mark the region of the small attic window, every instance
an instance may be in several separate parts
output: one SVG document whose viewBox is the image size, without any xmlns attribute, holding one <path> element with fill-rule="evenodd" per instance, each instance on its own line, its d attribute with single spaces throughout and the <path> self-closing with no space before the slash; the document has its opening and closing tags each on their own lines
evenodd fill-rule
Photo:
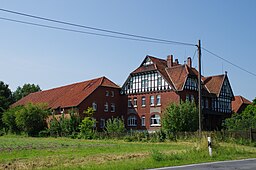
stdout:
<svg viewBox="0 0 256 170">
<path fill-rule="evenodd" d="M 145 66 L 153 64 L 153 63 L 150 58 L 147 58 L 143 64 Z"/>
</svg>

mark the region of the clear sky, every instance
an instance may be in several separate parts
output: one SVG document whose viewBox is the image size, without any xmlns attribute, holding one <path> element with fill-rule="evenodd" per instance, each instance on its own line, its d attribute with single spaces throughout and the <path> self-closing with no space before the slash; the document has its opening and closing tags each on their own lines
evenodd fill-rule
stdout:
<svg viewBox="0 0 256 170">
<path fill-rule="evenodd" d="M 256 58 L 256 0 L 216 0 L 212 1 L 198 0 L 131 0 L 127 1 L 115 0 L 78 0 L 60 1 L 44 0 L 40 1 L 28 0 L 1 0 L 0 7 L 6 9 L 59 20 L 100 28 L 134 34 L 196 44 L 200 38 L 203 47 L 255 74 Z M 172 54 L 182 63 L 190 55 L 193 60 L 193 66 L 198 69 L 197 56 L 193 56 L 196 49 L 195 47 L 167 44 L 159 44 L 116 39 L 56 30 L 21 24 L 0 20 L 0 80 L 8 84 L 13 91 L 25 83 L 31 83 L 38 84 L 43 90 L 82 81 L 102 76 L 106 76 L 121 86 L 131 71 L 138 67 L 146 55 L 150 55 L 165 59 L 167 55 Z M 256 97 L 255 87 L 256 83 L 256 76 L 251 75 L 225 62 L 202 50 L 202 72 L 204 76 L 223 74 L 226 70 L 235 95 L 241 95 L 251 100 Z M 0 17 L 20 20 L 85 31 L 93 31 L 24 17 L 0 11 Z"/>
</svg>

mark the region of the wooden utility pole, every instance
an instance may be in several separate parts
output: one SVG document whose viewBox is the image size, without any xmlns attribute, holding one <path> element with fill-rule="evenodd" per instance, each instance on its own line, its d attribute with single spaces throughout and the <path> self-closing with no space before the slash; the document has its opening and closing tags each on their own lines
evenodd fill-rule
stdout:
<svg viewBox="0 0 256 170">
<path fill-rule="evenodd" d="M 202 135 L 202 119 L 201 121 L 202 117 L 202 92 L 201 77 L 201 42 L 199 39 L 198 43 L 197 48 L 198 46 L 198 102 L 199 106 L 198 104 L 199 116 L 199 130 L 198 128 L 199 134 L 200 139 Z"/>
</svg>

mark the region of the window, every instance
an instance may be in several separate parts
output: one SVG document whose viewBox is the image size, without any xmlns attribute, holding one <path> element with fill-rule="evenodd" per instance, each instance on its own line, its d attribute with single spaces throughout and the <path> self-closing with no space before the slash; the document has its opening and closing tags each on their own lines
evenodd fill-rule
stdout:
<svg viewBox="0 0 256 170">
<path fill-rule="evenodd" d="M 144 96 L 142 98 L 142 106 L 145 107 L 146 105 L 146 100 Z"/>
<path fill-rule="evenodd" d="M 115 104 L 113 103 L 111 103 L 111 112 L 115 112 Z"/>
<path fill-rule="evenodd" d="M 163 78 L 159 77 L 157 79 L 157 86 L 160 87 L 162 86 L 162 79 Z"/>
<path fill-rule="evenodd" d="M 154 96 L 150 96 L 150 105 L 153 106 L 154 106 Z"/>
<path fill-rule="evenodd" d="M 134 107 L 137 107 L 137 98 L 135 98 L 133 99 L 134 103 Z"/>
<path fill-rule="evenodd" d="M 156 103 L 157 105 L 161 105 L 161 97 L 162 96 L 158 95 L 156 97 Z"/>
<path fill-rule="evenodd" d="M 60 113 L 64 113 L 64 110 L 66 109 L 62 108 L 60 109 Z"/>
<path fill-rule="evenodd" d="M 97 105 L 94 101 L 92 104 L 92 107 L 95 112 L 97 109 Z"/>
<path fill-rule="evenodd" d="M 104 111 L 107 112 L 108 112 L 108 103 L 106 102 L 104 106 Z"/>
<path fill-rule="evenodd" d="M 109 96 L 109 91 L 106 91 L 106 96 Z"/>
<path fill-rule="evenodd" d="M 129 97 L 128 102 L 128 107 L 131 107 L 132 105 L 132 101 Z"/>
<path fill-rule="evenodd" d="M 100 128 L 104 128 L 105 126 L 105 119 L 100 119 Z"/>
<path fill-rule="evenodd" d="M 194 102 L 194 95 L 191 95 L 191 102 Z"/>
<path fill-rule="evenodd" d="M 205 108 L 208 108 L 208 99 L 206 97 L 205 102 Z"/>
<path fill-rule="evenodd" d="M 189 94 L 187 94 L 186 97 L 186 101 L 189 101 Z"/>
<path fill-rule="evenodd" d="M 141 126 L 145 126 L 145 116 L 142 116 L 141 119 Z"/>
<path fill-rule="evenodd" d="M 135 115 L 132 115 L 128 117 L 128 126 L 137 126 L 137 119 Z"/>
<path fill-rule="evenodd" d="M 160 122 L 160 116 L 158 114 L 154 114 L 156 115 L 151 116 L 151 126 L 160 126 L 161 125 Z"/>
<path fill-rule="evenodd" d="M 114 97 L 114 91 L 111 91 L 111 97 Z"/>
</svg>

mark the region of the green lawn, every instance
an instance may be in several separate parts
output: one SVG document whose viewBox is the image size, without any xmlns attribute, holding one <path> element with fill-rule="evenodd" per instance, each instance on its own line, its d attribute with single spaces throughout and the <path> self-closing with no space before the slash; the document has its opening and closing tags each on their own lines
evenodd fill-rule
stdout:
<svg viewBox="0 0 256 170">
<path fill-rule="evenodd" d="M 190 141 L 167 142 L 161 143 L 132 142 L 128 142 L 113 140 L 87 140 L 63 138 L 36 138 L 17 136 L 2 136 L 0 139 L 0 169 L 65 169 L 142 169 L 166 166 L 180 165 L 185 164 L 223 160 L 249 158 L 256 157 L 256 148 L 247 146 L 240 146 L 232 144 L 221 143 L 218 149 L 214 149 L 213 158 L 209 157 L 207 148 L 203 149 L 196 149 L 196 142 Z"/>
</svg>

